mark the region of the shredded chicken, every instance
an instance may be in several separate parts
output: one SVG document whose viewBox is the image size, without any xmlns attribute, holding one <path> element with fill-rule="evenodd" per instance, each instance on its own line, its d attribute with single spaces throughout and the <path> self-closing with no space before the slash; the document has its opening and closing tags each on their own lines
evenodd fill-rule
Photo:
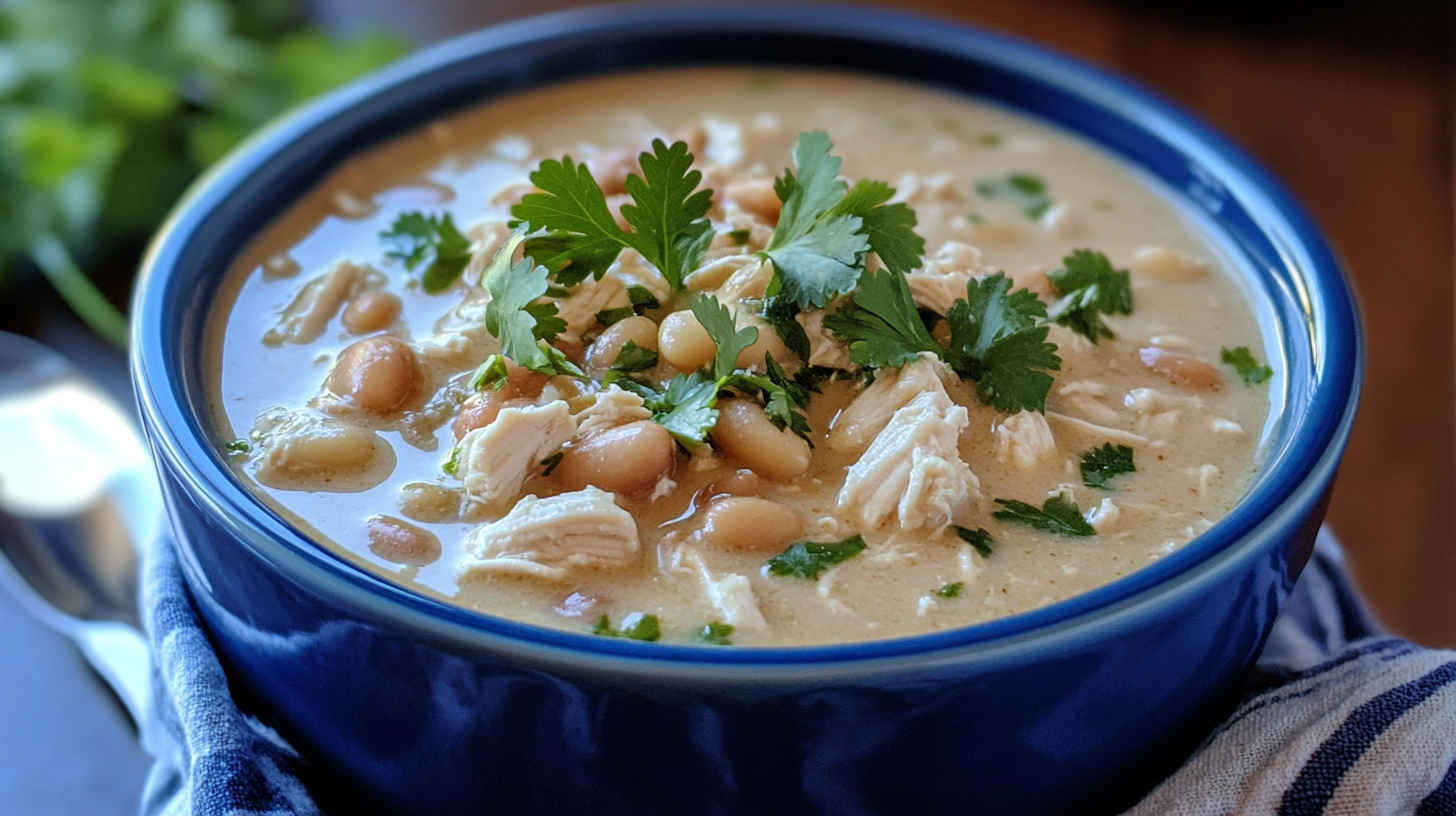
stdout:
<svg viewBox="0 0 1456 816">
<path fill-rule="evenodd" d="M 902 530 L 929 528 L 938 532 L 950 524 L 953 514 L 972 498 L 979 495 L 979 481 L 959 455 L 957 444 L 959 434 L 969 423 L 967 409 L 952 403 L 942 387 L 920 393 L 899 409 L 849 471 L 836 503 L 841 511 L 854 514 L 867 529 L 878 528 L 894 519 Z"/>
<path fill-rule="evenodd" d="M 947 313 L 956 299 L 966 299 L 968 282 L 973 278 L 980 278 L 995 271 L 983 262 L 979 249 L 968 244 L 949 240 L 927 261 L 922 269 L 910 272 L 906 277 L 913 299 L 918 307 L 930 309 L 942 315 Z"/>
<path fill-rule="evenodd" d="M 809 341 L 810 352 L 808 365 L 845 369 L 850 367 L 851 363 L 848 347 L 823 327 L 824 311 L 816 311 L 798 313 L 796 319 L 804 329 Z"/>
<path fill-rule="evenodd" d="M 645 406 L 642 396 L 624 390 L 614 384 L 594 395 L 592 402 L 576 414 L 576 426 L 575 439 L 583 440 L 595 433 L 637 421 L 651 418 L 652 414 Z"/>
<path fill-rule="evenodd" d="M 465 540 L 466 557 L 460 566 L 462 574 L 474 571 L 512 572 L 553 580 L 563 580 L 572 568 L 610 569 L 624 566 L 636 559 L 641 548 L 636 524 L 629 513 L 616 505 L 614 495 L 589 486 L 582 490 L 544 498 L 529 495 L 521 499 L 505 517 L 476 529 Z"/>
<path fill-rule="evenodd" d="M 597 316 L 602 310 L 631 306 L 626 290 L 627 285 L 620 276 L 607 275 L 598 280 L 588 278 L 566 297 L 557 301 L 557 316 L 567 323 L 567 330 L 561 334 L 571 340 L 579 339 L 581 335 L 597 323 Z"/>
<path fill-rule="evenodd" d="M 997 462 L 1004 464 L 1013 460 L 1020 468 L 1027 469 L 1056 458 L 1057 452 L 1055 440 L 1044 415 L 1036 411 L 1024 410 L 1006 418 L 993 428 L 996 444 Z"/>
<path fill-rule="evenodd" d="M 942 379 L 944 366 L 934 354 L 925 353 L 918 359 L 896 371 L 881 370 L 873 383 L 855 398 L 836 419 L 828 437 L 828 447 L 834 451 L 852 454 L 864 451 L 878 433 L 888 425 L 895 412 L 906 405 L 920 393 L 937 392 L 948 399 Z"/>
<path fill-rule="evenodd" d="M 497 510 L 519 493 L 531 467 L 572 438 L 576 427 L 566 402 L 558 400 L 545 405 L 502 409 L 494 421 L 485 427 L 470 431 L 460 442 L 457 475 L 464 484 L 467 519 Z"/>
</svg>

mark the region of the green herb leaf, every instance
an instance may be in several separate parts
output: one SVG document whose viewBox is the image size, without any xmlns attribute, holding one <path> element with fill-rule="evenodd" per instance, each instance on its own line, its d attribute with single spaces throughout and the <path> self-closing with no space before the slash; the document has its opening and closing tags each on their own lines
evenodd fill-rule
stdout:
<svg viewBox="0 0 1456 816">
<path fill-rule="evenodd" d="M 726 236 L 736 245 L 741 246 L 746 245 L 750 237 L 750 231 L 745 229 L 727 231 Z"/>
<path fill-rule="evenodd" d="M 759 316 L 772 327 L 787 348 L 803 361 L 807 362 L 811 352 L 810 342 L 804 328 L 795 318 L 800 310 L 796 304 L 781 295 L 774 295 L 764 299 L 759 309 Z M 749 299 L 745 299 L 742 303 L 747 303 Z"/>
<path fill-rule="evenodd" d="M 859 217 L 870 248 L 892 272 L 907 273 L 920 266 L 925 247 L 924 239 L 913 231 L 917 223 L 915 212 L 904 203 L 886 204 L 895 192 L 886 182 L 860 180 L 834 208 L 835 213 Z"/>
<path fill-rule="evenodd" d="M 598 312 L 596 317 L 598 322 L 603 326 L 608 327 L 622 320 L 635 316 L 637 313 L 633 307 L 629 306 L 603 310 Z"/>
<path fill-rule="evenodd" d="M 1116 270 L 1104 254 L 1085 249 L 1078 249 L 1062 260 L 1065 268 L 1048 274 L 1048 278 L 1062 299 L 1054 305 L 1049 316 L 1055 322 L 1066 326 L 1088 338 L 1095 344 L 1101 337 L 1114 338 L 1114 334 L 1101 319 L 1101 314 L 1132 314 L 1133 302 L 1129 271 Z"/>
<path fill-rule="evenodd" d="M 976 192 L 984 198 L 1006 200 L 1021 210 L 1026 217 L 1033 220 L 1039 220 L 1053 204 L 1041 178 L 1035 175 L 1024 174 L 1011 174 L 1003 178 L 982 179 L 975 184 Z"/>
<path fill-rule="evenodd" d="M 758 340 L 758 328 L 750 326 L 737 330 L 731 311 L 712 295 L 699 295 L 690 302 L 690 308 L 715 344 L 716 351 L 711 368 L 714 379 L 721 379 L 732 375 L 736 368 L 738 355 Z"/>
<path fill-rule="evenodd" d="M 661 393 L 643 394 L 646 407 L 653 412 L 653 420 L 664 427 L 687 450 L 692 451 L 705 442 L 710 431 L 715 427 L 719 414 L 715 407 L 719 388 L 717 380 L 706 380 L 697 372 L 676 375 Z"/>
<path fill-rule="evenodd" d="M 699 640 L 708 644 L 722 646 L 732 646 L 731 636 L 734 629 L 732 625 L 716 621 L 711 621 L 703 626 L 699 633 Z"/>
<path fill-rule="evenodd" d="M 1086 522 L 1075 502 L 1058 494 L 1048 498 L 1040 509 L 1032 505 L 1015 500 L 995 499 L 996 503 L 1007 508 L 993 512 L 993 517 L 1003 521 L 1013 522 L 1061 535 L 1083 537 L 1096 535 L 1096 530 Z"/>
<path fill-rule="evenodd" d="M 766 567 L 769 574 L 777 576 L 796 576 L 812 580 L 816 579 L 831 566 L 843 562 L 865 550 L 867 547 L 861 536 L 857 535 L 843 541 L 835 543 L 801 542 L 794 544 L 783 553 L 768 561 Z"/>
<path fill-rule="evenodd" d="M 647 310 L 660 308 L 660 303 L 654 294 L 648 288 L 638 285 L 631 285 L 626 288 L 629 300 L 634 310 L 640 313 Z"/>
<path fill-rule="evenodd" d="M 592 626 L 591 633 L 597 635 L 609 637 L 618 637 L 619 633 L 611 626 L 609 616 L 603 613 Z"/>
<path fill-rule="evenodd" d="M 486 330 L 501 342 L 501 354 L 529 370 L 550 374 L 585 375 L 564 354 L 548 344 L 567 326 L 556 314 L 556 304 L 535 302 L 549 290 L 548 271 L 528 256 L 513 266 L 508 265 L 516 247 L 525 237 L 526 226 L 522 225 L 497 253 L 482 275 L 482 280 L 491 297 L 486 309 Z"/>
<path fill-rule="evenodd" d="M 968 283 L 967 300 L 957 300 L 946 315 L 951 329 L 950 347 L 945 355 L 948 365 L 963 377 L 976 383 L 978 399 L 1010 414 L 1025 410 L 1045 411 L 1045 400 L 1054 379 L 1046 372 L 1060 370 L 1060 361 L 1055 344 L 1046 342 L 1049 328 L 1036 325 L 1036 319 L 1046 315 L 1045 305 L 1026 289 L 1010 291 L 1011 282 L 1000 272 Z"/>
<path fill-rule="evenodd" d="M 765 357 L 767 372 L 763 374 L 751 374 L 742 370 L 718 381 L 720 387 L 731 387 L 762 400 L 764 409 L 771 423 L 779 429 L 788 428 L 813 447 L 809 434 L 811 430 L 806 419 L 800 411 L 808 407 L 809 395 L 808 389 L 790 377 L 773 357 L 770 352 Z"/>
<path fill-rule="evenodd" d="M 451 450 L 446 462 L 441 467 L 442 471 L 448 475 L 453 476 L 457 474 L 461 452 L 460 445 L 455 445 Z"/>
<path fill-rule="evenodd" d="M 641 614 L 639 615 L 628 615 L 624 620 L 619 634 L 623 637 L 630 639 L 649 642 L 659 641 L 661 635 L 659 619 L 655 614 Z"/>
<path fill-rule="evenodd" d="M 964 582 L 955 582 L 946 584 L 935 590 L 935 594 L 948 599 L 952 599 L 958 597 L 962 592 L 965 586 Z"/>
<path fill-rule="evenodd" d="M 633 341 L 627 341 L 620 349 L 616 358 L 610 369 L 628 373 L 638 372 L 650 369 L 657 365 L 659 357 L 657 351 L 637 346 Z"/>
<path fill-rule="evenodd" d="M 564 452 L 558 451 L 542 459 L 539 463 L 543 468 L 541 476 L 548 478 L 559 465 L 564 457 Z"/>
<path fill-rule="evenodd" d="M 228 452 L 239 453 L 248 453 L 252 450 L 249 440 L 240 438 L 226 443 L 225 448 Z"/>
<path fill-rule="evenodd" d="M 509 372 L 505 357 L 498 354 L 492 354 L 473 374 L 469 386 L 472 391 L 481 392 L 487 389 L 498 390 L 507 380 Z"/>
<path fill-rule="evenodd" d="M 849 345 L 851 359 L 858 364 L 875 368 L 899 367 L 914 361 L 920 353 L 928 351 L 940 354 L 942 350 L 926 328 L 913 301 L 905 275 L 892 271 L 882 271 L 865 275 L 850 304 L 824 318 L 824 326 Z"/>
<path fill-rule="evenodd" d="M 1271 368 L 1266 364 L 1260 364 L 1247 347 L 1240 346 L 1233 349 L 1221 348 L 1222 362 L 1233 367 L 1247 385 L 1252 386 L 1261 384 L 1269 380 L 1273 373 Z"/>
<path fill-rule="evenodd" d="M 978 528 L 974 530 L 956 525 L 951 525 L 951 528 L 961 540 L 970 545 L 984 558 L 990 558 L 994 553 L 993 539 L 989 532 L 982 528 Z"/>
<path fill-rule="evenodd" d="M 676 142 L 670 147 L 659 139 L 653 141 L 651 153 L 643 152 L 640 157 L 641 177 L 635 174 L 627 176 L 625 186 L 634 203 L 621 207 L 623 218 L 636 230 L 629 240 L 633 246 L 665 276 L 674 289 L 681 288 L 683 279 L 697 264 L 712 237 L 711 225 L 705 217 L 712 204 L 712 190 L 696 190 L 702 179 L 701 172 L 691 169 L 693 158 L 685 142 Z"/>
<path fill-rule="evenodd" d="M 411 212 L 400 215 L 389 230 L 381 233 L 381 238 L 389 248 L 387 255 L 402 261 L 407 269 L 413 271 L 423 266 L 421 285 L 425 292 L 435 294 L 448 290 L 468 264 L 470 259 L 470 242 L 460 233 L 448 212 L 438 216 Z"/>
<path fill-rule="evenodd" d="M 1133 449 L 1123 445 L 1114 446 L 1110 443 L 1106 443 L 1100 448 L 1096 448 L 1082 456 L 1080 469 L 1084 485 L 1105 490 L 1110 488 L 1109 480 L 1116 476 L 1135 472 Z"/>
</svg>

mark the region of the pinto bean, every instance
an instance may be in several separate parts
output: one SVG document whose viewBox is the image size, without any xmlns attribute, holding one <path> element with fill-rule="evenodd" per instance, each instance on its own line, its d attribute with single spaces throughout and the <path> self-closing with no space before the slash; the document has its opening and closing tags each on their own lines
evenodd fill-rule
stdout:
<svg viewBox="0 0 1456 816">
<path fill-rule="evenodd" d="M 398 296 L 387 291 L 371 290 L 358 295 L 351 300 L 344 309 L 341 316 L 341 322 L 351 334 L 362 335 L 384 329 L 398 318 L 402 310 L 402 302 Z"/>
<path fill-rule="evenodd" d="M 702 367 L 712 360 L 716 352 L 716 346 L 706 330 L 690 310 L 682 310 L 667 315 L 659 328 L 658 339 L 660 353 L 665 360 L 681 371 L 692 371 Z"/>
<path fill-rule="evenodd" d="M 420 367 L 414 351 L 403 341 L 390 336 L 376 336 L 361 340 L 347 347 L 340 355 L 327 381 L 328 388 L 335 394 L 352 399 L 354 403 L 367 412 L 383 415 L 393 414 L 415 394 L 420 376 Z"/>
<path fill-rule="evenodd" d="M 405 521 L 389 516 L 374 516 L 365 523 L 370 542 L 370 550 L 380 557 L 395 563 L 418 566 L 430 563 L 438 559 L 443 551 L 437 536 Z"/>
<path fill-rule="evenodd" d="M 1156 347 L 1148 347 L 1139 350 L 1139 358 L 1143 364 L 1175 385 L 1194 391 L 1216 391 L 1222 386 L 1222 376 L 1215 366 L 1193 355 Z"/>
<path fill-rule="evenodd" d="M 585 356 L 586 363 L 591 372 L 599 376 L 604 373 L 615 363 L 622 348 L 628 341 L 637 346 L 655 351 L 659 349 L 658 334 L 658 326 L 649 317 L 635 316 L 620 321 L 607 328 L 587 350 Z"/>
<path fill-rule="evenodd" d="M 567 490 L 581 490 L 589 484 L 610 492 L 632 495 L 650 490 L 662 476 L 668 473 L 675 462 L 674 442 L 665 427 L 651 420 L 641 420 L 594 434 L 582 442 L 563 450 L 561 460 L 551 476 Z"/>
<path fill-rule="evenodd" d="M 761 407 L 746 400 L 726 399 L 719 402 L 719 420 L 711 435 L 714 446 L 731 460 L 751 470 L 760 476 L 774 480 L 790 480 L 806 472 L 810 462 L 810 449 L 807 443 L 789 430 L 776 428 L 769 420 Z"/>
<path fill-rule="evenodd" d="M 704 538 L 711 543 L 733 550 L 764 551 L 777 551 L 784 548 L 802 533 L 802 522 L 794 510 L 778 502 L 756 497 L 728 497 L 714 500 L 706 509 L 703 529 Z"/>
</svg>

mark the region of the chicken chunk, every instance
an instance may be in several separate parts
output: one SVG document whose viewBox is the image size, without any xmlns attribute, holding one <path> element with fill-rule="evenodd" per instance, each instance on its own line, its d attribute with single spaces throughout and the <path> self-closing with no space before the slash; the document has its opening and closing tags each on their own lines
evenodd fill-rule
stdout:
<svg viewBox="0 0 1456 816">
<path fill-rule="evenodd" d="M 895 371 L 880 371 L 873 383 L 862 392 L 847 406 L 834 423 L 828 438 L 828 445 L 831 450 L 851 454 L 859 453 L 866 449 L 878 433 L 888 425 L 895 412 L 906 405 L 921 392 L 937 392 L 948 399 L 942 380 L 944 366 L 934 354 L 924 353 L 915 361 Z"/>
<path fill-rule="evenodd" d="M 265 345 L 276 347 L 285 343 L 306 344 L 319 338 L 345 302 L 366 290 L 382 288 L 386 280 L 378 271 L 346 261 L 337 264 L 329 271 L 307 282 L 279 316 L 277 324 L 266 332 L 263 339 Z"/>
<path fill-rule="evenodd" d="M 610 569 L 626 566 L 638 557 L 641 547 L 636 524 L 628 512 L 616 505 L 614 494 L 589 486 L 582 490 L 545 498 L 532 495 L 521 499 L 505 517 L 475 529 L 465 541 L 466 556 L 461 564 L 461 575 L 477 571 L 518 573 L 552 580 L 562 580 L 574 569 Z"/>
<path fill-rule="evenodd" d="M 497 509 L 519 493 L 532 466 L 558 449 L 573 436 L 576 426 L 565 401 L 557 400 L 546 405 L 502 409 L 490 425 L 470 431 L 460 442 L 457 475 L 464 484 L 466 517 L 477 517 Z"/>
<path fill-rule="evenodd" d="M 735 572 L 716 577 L 693 545 L 679 547 L 674 553 L 669 568 L 677 572 L 687 574 L 696 573 L 703 585 L 706 596 L 723 621 L 738 629 L 762 631 L 767 629 L 768 625 L 759 608 L 756 596 L 747 577 Z"/>
<path fill-rule="evenodd" d="M 866 528 L 879 528 L 894 519 L 902 530 L 928 528 L 937 533 L 950 525 L 954 513 L 979 493 L 979 481 L 959 455 L 957 443 L 960 432 L 969 425 L 968 411 L 950 400 L 942 388 L 922 392 L 896 411 L 859 460 L 849 469 L 836 503 L 841 511 L 854 514 Z"/>
<path fill-rule="evenodd" d="M 575 340 L 597 323 L 597 316 L 602 310 L 631 306 L 623 279 L 617 276 L 607 275 L 598 280 L 588 279 L 571 292 L 568 296 L 556 302 L 559 318 L 566 322 L 567 330 L 561 336 Z"/>
<path fill-rule="evenodd" d="M 966 299 L 968 282 L 973 278 L 980 278 L 992 273 L 993 269 L 984 263 L 980 251 L 976 247 L 956 241 L 948 241 L 925 264 L 922 269 L 911 272 L 905 277 L 914 301 L 918 307 L 930 309 L 941 315 L 946 314 L 956 299 Z"/>
<path fill-rule="evenodd" d="M 653 417 L 646 407 L 642 396 L 626 391 L 615 385 L 611 385 L 606 389 L 596 394 L 592 403 L 576 414 L 576 426 L 575 439 L 583 440 L 595 433 Z"/>
<path fill-rule="evenodd" d="M 1054 460 L 1057 454 L 1056 443 L 1045 416 L 1037 411 L 1024 410 L 1006 418 L 993 428 L 996 444 L 997 461 L 1003 464 L 1013 461 L 1023 470 Z"/>
</svg>

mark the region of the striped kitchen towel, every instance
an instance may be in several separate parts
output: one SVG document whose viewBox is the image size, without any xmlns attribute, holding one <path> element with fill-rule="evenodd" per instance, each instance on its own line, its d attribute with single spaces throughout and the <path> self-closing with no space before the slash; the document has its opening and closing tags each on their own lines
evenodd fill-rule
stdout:
<svg viewBox="0 0 1456 816">
<path fill-rule="evenodd" d="M 1313 557 L 1274 628 L 1240 706 L 1185 765 L 1131 810 L 1129 816 L 1244 814 L 1371 816 L 1378 814 L 1456 814 L 1456 653 L 1424 649 L 1384 634 L 1370 618 L 1347 580 L 1342 554 L 1333 538 L 1322 532 Z M 146 622 L 155 657 L 156 712 L 144 736 L 156 759 L 141 812 L 146 816 L 310 816 L 320 812 L 299 778 L 307 769 L 302 758 L 270 729 L 234 706 L 225 676 L 192 608 L 170 540 L 151 548 L 142 591 Z"/>
</svg>

